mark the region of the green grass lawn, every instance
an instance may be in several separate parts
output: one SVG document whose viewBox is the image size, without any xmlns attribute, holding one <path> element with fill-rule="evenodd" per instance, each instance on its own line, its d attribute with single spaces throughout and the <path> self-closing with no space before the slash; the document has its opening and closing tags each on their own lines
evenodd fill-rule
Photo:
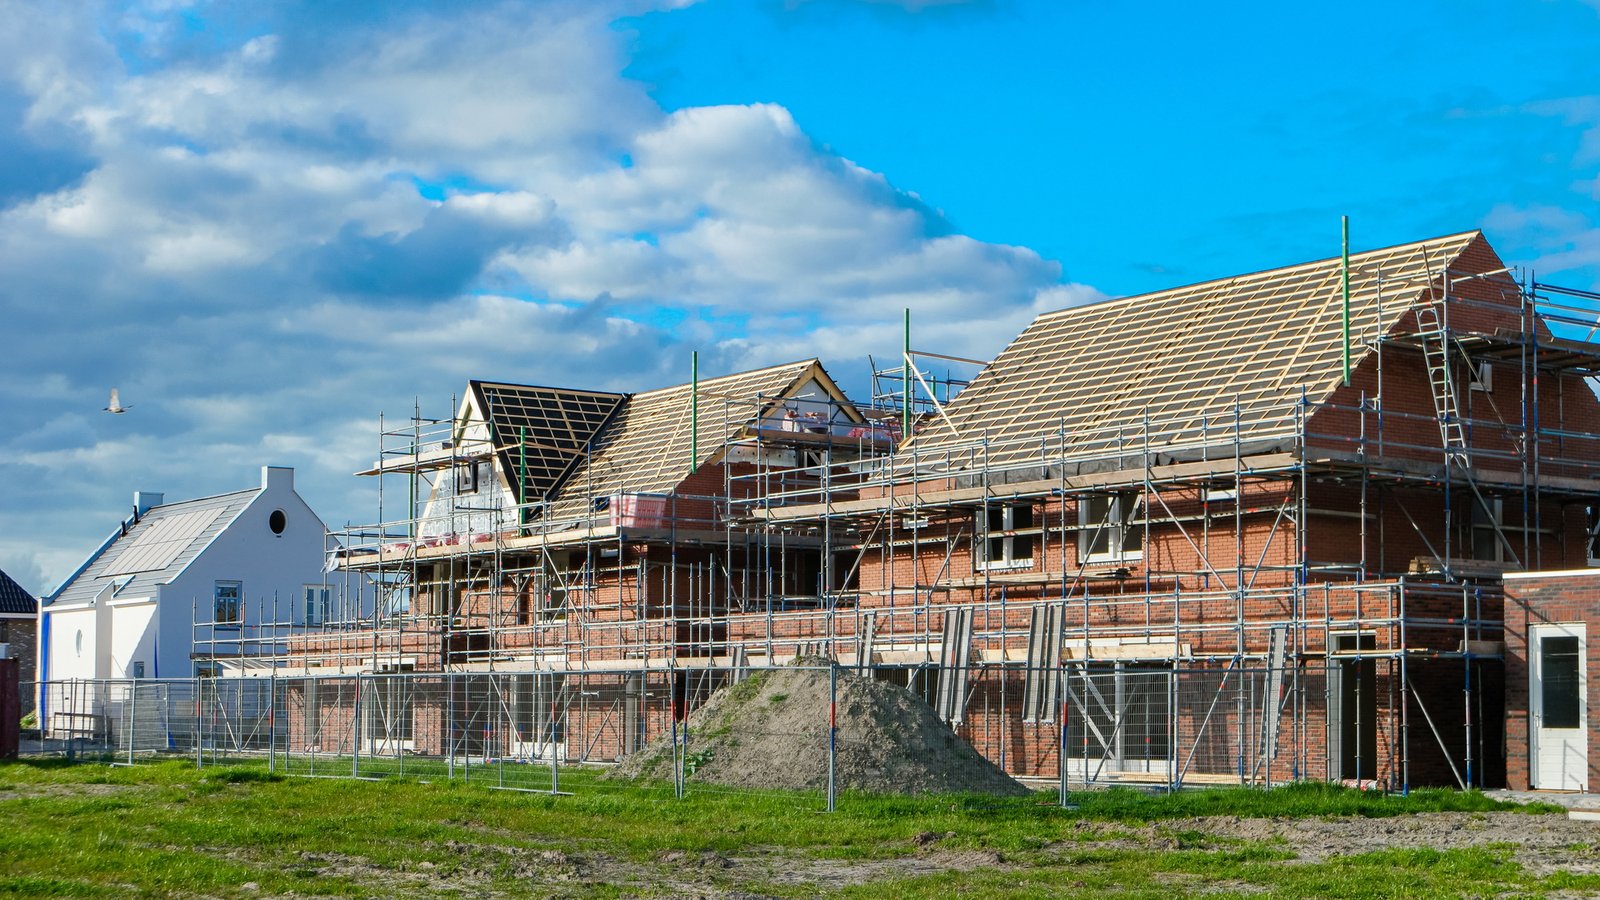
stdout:
<svg viewBox="0 0 1600 900">
<path fill-rule="evenodd" d="M 1005 800 L 968 796 L 893 797 L 844 795 L 835 813 L 822 812 L 816 794 L 693 789 L 681 800 L 667 787 L 638 788 L 576 770 L 562 772 L 563 796 L 493 790 L 491 778 L 465 782 L 394 777 L 376 781 L 283 777 L 252 763 L 200 770 L 181 760 L 124 767 L 40 761 L 0 765 L 0 893 L 31 895 L 151 895 L 266 896 L 278 894 L 374 896 L 489 893 L 574 896 L 718 894 L 908 896 L 1169 896 L 1188 893 L 1273 893 L 1289 896 L 1409 896 L 1535 894 L 1558 890 L 1600 891 L 1600 876 L 1555 873 L 1536 878 L 1513 859 L 1515 847 L 1379 850 L 1305 863 L 1280 840 L 1222 838 L 1196 826 L 1195 817 L 1403 816 L 1441 811 L 1482 813 L 1503 808 L 1480 794 L 1421 790 L 1404 799 L 1313 784 L 1271 790 L 1219 789 L 1156 796 L 1123 789 L 1074 794 L 1077 810 L 1059 810 L 1052 795 Z"/>
</svg>

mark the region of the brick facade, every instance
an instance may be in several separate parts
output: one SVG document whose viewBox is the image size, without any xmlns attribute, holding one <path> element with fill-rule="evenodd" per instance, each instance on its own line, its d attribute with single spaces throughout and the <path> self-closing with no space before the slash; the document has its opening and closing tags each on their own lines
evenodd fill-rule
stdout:
<svg viewBox="0 0 1600 900">
<path fill-rule="evenodd" d="M 422 554 L 407 563 L 416 593 L 402 627 L 291 637 L 288 657 L 310 669 L 438 672 L 530 668 L 563 674 L 618 669 L 585 688 L 614 714 L 572 719 L 565 740 L 625 750 L 672 727 L 695 695 L 660 667 L 775 664 L 816 652 L 933 695 L 947 617 L 956 608 L 972 610 L 971 666 L 958 731 L 1011 772 L 1051 777 L 1061 771 L 1063 741 L 1070 775 L 1110 764 L 1124 776 L 1375 780 L 1386 785 L 1527 783 L 1525 624 L 1542 615 L 1593 617 L 1593 597 L 1519 578 L 1502 596 L 1501 571 L 1583 567 L 1589 558 L 1589 460 L 1600 455 L 1600 404 L 1579 374 L 1527 370 L 1505 355 L 1481 369 L 1451 361 L 1467 449 L 1448 450 L 1414 311 L 1406 313 L 1383 340 L 1362 335 L 1348 386 L 1310 383 L 1287 416 L 1294 433 L 1233 445 L 1220 427 L 1201 456 L 1132 458 L 1123 450 L 1053 484 L 1047 459 L 1029 481 L 1004 482 L 958 466 L 860 484 L 847 466 L 812 513 L 764 517 L 763 498 L 820 489 L 816 474 L 749 462 L 706 463 L 653 503 L 660 513 L 590 539 L 581 530 L 548 534 L 534 547 L 521 532 L 492 538 L 496 545 Z M 1447 328 L 1485 340 L 1508 333 L 1549 339 L 1507 277 L 1439 280 Z M 1026 721 L 1020 705 L 1034 608 L 1062 603 L 1067 687 L 1062 721 Z M 409 705 L 415 750 L 431 752 L 471 731 L 473 700 L 434 696 Z M 1499 272 L 1504 266 L 1480 236 L 1455 260 L 1452 275 Z M 1531 408 L 1552 437 L 1524 447 L 1522 424 Z M 516 734 L 474 737 L 483 753 L 507 752 Z M 1284 669 L 1267 671 L 1281 633 Z M 1113 734 L 1096 729 L 1115 705 Z"/>
</svg>

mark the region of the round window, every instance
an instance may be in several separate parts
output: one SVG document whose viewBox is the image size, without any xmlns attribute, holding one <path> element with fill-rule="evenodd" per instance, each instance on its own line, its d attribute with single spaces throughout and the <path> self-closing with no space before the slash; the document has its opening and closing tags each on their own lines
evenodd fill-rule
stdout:
<svg viewBox="0 0 1600 900">
<path fill-rule="evenodd" d="M 269 527 L 274 534 L 282 534 L 286 526 L 286 514 L 281 510 L 274 510 L 269 517 Z"/>
</svg>

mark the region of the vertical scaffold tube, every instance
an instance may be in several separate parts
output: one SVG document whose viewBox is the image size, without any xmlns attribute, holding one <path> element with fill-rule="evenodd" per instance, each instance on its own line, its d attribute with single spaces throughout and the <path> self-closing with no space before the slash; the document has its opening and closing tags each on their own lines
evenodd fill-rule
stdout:
<svg viewBox="0 0 1600 900">
<path fill-rule="evenodd" d="M 1351 383 L 1351 353 L 1350 349 L 1351 315 L 1349 271 L 1349 216 L 1341 216 L 1342 248 L 1341 256 L 1342 312 L 1343 385 L 1348 387 Z"/>
</svg>

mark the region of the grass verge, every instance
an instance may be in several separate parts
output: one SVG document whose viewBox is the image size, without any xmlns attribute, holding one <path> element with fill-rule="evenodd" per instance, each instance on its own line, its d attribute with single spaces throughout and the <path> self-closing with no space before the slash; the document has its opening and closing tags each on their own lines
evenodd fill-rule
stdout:
<svg viewBox="0 0 1600 900">
<path fill-rule="evenodd" d="M 1025 896 L 1099 895 L 1164 896 L 1194 892 L 1249 893 L 1264 890 L 1294 896 L 1382 896 L 1600 890 L 1600 877 L 1559 873 L 1536 878 L 1505 848 L 1383 850 L 1285 866 L 1295 855 L 1279 840 L 1238 840 L 1210 834 L 1193 820 L 1209 817 L 1402 816 L 1445 811 L 1476 813 L 1515 809 L 1475 793 L 1421 791 L 1399 798 L 1307 783 L 1273 790 L 1219 789 L 1162 796 L 1127 790 L 1075 793 L 1076 811 L 1061 811 L 1047 794 L 1032 798 L 843 796 L 835 814 L 822 813 L 818 795 L 771 791 L 694 791 L 679 801 L 667 787 L 621 784 L 582 770 L 562 771 L 563 796 L 490 790 L 489 779 L 421 782 L 415 775 L 372 782 L 279 776 L 254 763 L 199 770 L 180 760 L 117 768 L 41 761 L 0 766 L 0 893 L 23 895 L 169 895 L 254 896 L 289 893 L 358 896 L 481 894 L 586 896 L 702 893 Z"/>
</svg>

